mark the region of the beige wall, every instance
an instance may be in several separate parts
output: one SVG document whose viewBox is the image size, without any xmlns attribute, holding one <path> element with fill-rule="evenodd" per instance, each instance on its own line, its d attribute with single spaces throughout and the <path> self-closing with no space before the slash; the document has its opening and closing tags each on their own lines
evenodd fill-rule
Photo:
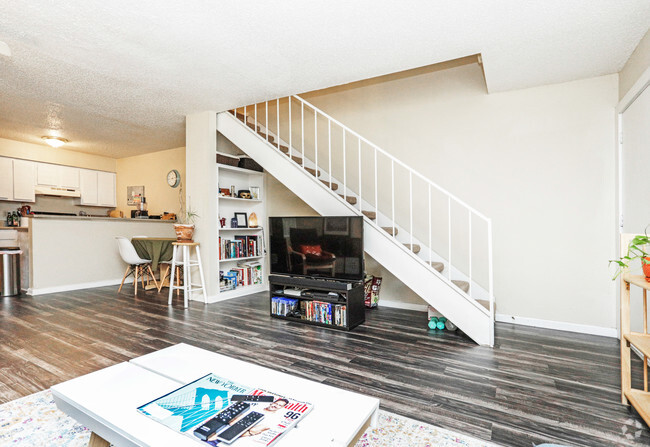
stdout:
<svg viewBox="0 0 650 447">
<path fill-rule="evenodd" d="M 117 184 L 117 209 L 124 212 L 125 217 L 129 217 L 131 210 L 136 208 L 127 205 L 127 186 L 144 186 L 148 206 L 149 214 L 153 215 L 168 212 L 178 213 L 180 208 L 179 197 L 180 186 L 174 189 L 168 186 L 166 178 L 168 172 L 173 169 L 178 170 L 181 176 L 181 186 L 185 186 L 185 147 L 150 153 L 116 160 Z"/>
<path fill-rule="evenodd" d="M 480 66 L 473 64 L 442 71 L 377 83 L 306 94 L 305 98 L 452 192 L 494 220 L 495 291 L 498 313 L 515 316 L 612 328 L 616 328 L 614 288 L 606 263 L 614 254 L 614 130 L 618 83 L 617 74 L 561 84 L 487 95 Z M 368 259 L 367 271 L 383 275 L 382 299 L 423 304 L 421 300 L 396 279 Z M 279 209 L 285 214 L 289 205 L 297 203 L 288 190 L 276 197 L 269 193 L 269 216 Z M 307 212 L 304 206 L 296 205 L 297 212 Z"/>
<path fill-rule="evenodd" d="M 88 154 L 67 150 L 63 148 L 53 148 L 44 144 L 40 145 L 0 138 L 0 156 L 16 158 L 84 168 L 114 172 L 116 171 L 116 160 L 112 158 Z"/>
<path fill-rule="evenodd" d="M 628 60 L 619 74 L 619 98 L 622 98 L 629 90 L 644 72 L 646 70 L 650 67 L 650 29 L 640 42 L 633 53 Z"/>
</svg>

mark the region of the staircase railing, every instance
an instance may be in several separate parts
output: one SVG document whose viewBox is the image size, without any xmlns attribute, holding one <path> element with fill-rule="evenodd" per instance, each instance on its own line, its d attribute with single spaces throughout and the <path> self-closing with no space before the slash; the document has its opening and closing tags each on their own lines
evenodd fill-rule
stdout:
<svg viewBox="0 0 650 447">
<path fill-rule="evenodd" d="M 288 157 L 300 157 L 300 164 L 304 169 L 306 158 L 312 162 L 317 176 L 326 169 L 329 180 L 323 182 L 331 188 L 334 183 L 342 183 L 342 199 L 347 200 L 349 196 L 356 196 L 359 213 L 366 207 L 371 207 L 384 222 L 376 222 L 381 226 L 388 222 L 394 236 L 398 226 L 407 231 L 411 248 L 415 239 L 414 232 L 425 235 L 418 240 L 428 241 L 429 261 L 433 261 L 434 229 L 432 214 L 446 207 L 447 221 L 447 256 L 441 256 L 447 264 L 446 273 L 448 279 L 452 280 L 453 272 L 460 272 L 468 278 L 470 286 L 468 293 L 472 297 L 472 284 L 476 283 L 472 266 L 473 254 L 473 235 L 476 231 L 473 219 L 483 223 L 482 240 L 486 252 L 483 259 L 488 265 L 481 284 L 488 294 L 490 315 L 494 315 L 492 225 L 491 219 L 408 165 L 304 99 L 294 95 L 234 109 L 233 113 L 244 117 L 244 121 L 250 126 L 249 118 L 254 121 L 254 130 L 279 150 L 283 150 Z M 385 179 L 380 179 L 379 165 L 384 165 L 381 174 L 390 173 L 389 201 L 379 192 Z M 455 245 L 460 245 L 467 250 L 465 262 L 457 262 L 454 253 Z M 458 219 L 458 213 L 453 213 L 454 207 L 460 207 L 460 214 L 466 214 L 467 218 L 465 236 L 456 233 L 464 230 Z M 408 202 L 408 219 L 403 218 L 396 208 L 396 198 L 401 205 L 405 198 Z M 434 210 L 432 203 L 432 191 L 443 197 L 443 205 Z M 427 222 L 423 227 L 414 223 L 414 211 L 420 217 L 425 216 Z M 396 182 L 396 167 L 406 174 L 407 181 Z M 422 183 L 426 189 L 425 194 L 427 206 L 423 209 L 421 205 Z M 415 195 L 413 189 L 414 180 L 419 181 L 420 185 Z M 341 139 L 333 140 L 333 132 L 341 135 Z M 313 134 L 307 134 L 306 126 L 313 128 Z M 340 156 L 333 159 L 333 148 Z M 299 150 L 294 148 L 294 143 L 299 144 Z M 356 148 L 350 148 L 350 139 Z M 338 169 L 338 177 L 332 174 Z M 313 114 L 313 123 L 309 116 Z"/>
</svg>

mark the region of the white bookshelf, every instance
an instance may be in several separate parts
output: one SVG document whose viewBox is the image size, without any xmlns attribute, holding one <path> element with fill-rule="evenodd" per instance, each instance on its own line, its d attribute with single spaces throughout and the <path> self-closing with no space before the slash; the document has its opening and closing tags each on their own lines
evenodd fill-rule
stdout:
<svg viewBox="0 0 650 447">
<path fill-rule="evenodd" d="M 217 274 L 222 271 L 227 272 L 241 262 L 249 262 L 258 261 L 262 267 L 262 284 L 254 284 L 246 286 L 240 286 L 233 290 L 221 291 L 218 286 L 217 301 L 234 298 L 262 291 L 267 290 L 267 269 L 265 252 L 268 246 L 266 227 L 267 222 L 265 188 L 265 178 L 264 173 L 217 163 L 217 171 L 218 191 L 223 188 L 229 189 L 234 185 L 236 194 L 241 190 L 248 190 L 255 186 L 259 188 L 259 199 L 246 199 L 235 197 L 217 196 L 217 217 L 226 219 L 224 229 L 218 220 L 216 226 L 218 236 L 217 241 L 223 239 L 232 240 L 237 236 L 258 236 L 258 240 L 264 241 L 261 255 L 236 258 L 218 259 L 219 268 Z M 256 215 L 259 227 L 231 228 L 231 220 L 236 213 L 246 213 L 248 219 L 253 211 Z M 221 248 L 217 246 L 217 252 Z"/>
</svg>

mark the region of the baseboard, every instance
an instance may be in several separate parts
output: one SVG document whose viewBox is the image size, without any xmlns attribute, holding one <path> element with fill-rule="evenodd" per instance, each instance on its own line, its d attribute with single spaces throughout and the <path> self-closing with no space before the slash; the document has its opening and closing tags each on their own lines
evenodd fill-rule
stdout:
<svg viewBox="0 0 650 447">
<path fill-rule="evenodd" d="M 609 328 L 556 321 L 530 318 L 507 315 L 497 313 L 495 320 L 498 322 L 511 323 L 526 326 L 557 330 L 594 335 L 616 338 L 619 336 L 616 328 Z"/>
<path fill-rule="evenodd" d="M 118 285 L 122 282 L 122 278 L 115 279 L 92 282 L 81 283 L 41 288 L 27 289 L 27 294 L 33 296 L 54 293 L 64 292 L 84 289 Z M 132 283 L 134 279 L 128 278 L 125 282 L 125 284 Z"/>
<path fill-rule="evenodd" d="M 418 311 L 427 312 L 428 305 L 424 304 L 406 303 L 399 301 L 395 301 L 380 299 L 378 305 L 381 307 L 385 307 L 401 309 Z"/>
</svg>

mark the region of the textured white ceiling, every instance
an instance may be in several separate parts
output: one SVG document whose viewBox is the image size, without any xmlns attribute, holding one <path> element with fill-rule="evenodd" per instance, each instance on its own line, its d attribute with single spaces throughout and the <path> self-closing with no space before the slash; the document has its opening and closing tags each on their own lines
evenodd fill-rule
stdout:
<svg viewBox="0 0 650 447">
<path fill-rule="evenodd" d="M 184 145 L 184 115 L 200 110 L 221 110 L 266 99 L 313 90 L 475 54 L 482 53 L 489 91 L 493 92 L 584 78 L 618 72 L 650 25 L 650 0 L 478 0 L 416 1 L 340 0 L 230 1 L 76 0 L 53 2 L 49 0 L 0 0 L 0 40 L 8 44 L 13 56 L 0 56 L 0 137 L 40 143 L 40 135 L 55 134 L 71 140 L 67 148 L 116 158 Z"/>
</svg>

